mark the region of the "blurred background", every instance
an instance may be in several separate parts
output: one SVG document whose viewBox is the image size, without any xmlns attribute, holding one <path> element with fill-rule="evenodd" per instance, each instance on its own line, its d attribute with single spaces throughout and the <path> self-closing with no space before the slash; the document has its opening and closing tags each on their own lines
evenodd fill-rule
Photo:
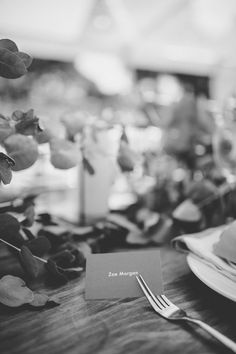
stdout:
<svg viewBox="0 0 236 354">
<path fill-rule="evenodd" d="M 132 173 L 121 173 L 117 166 L 105 167 L 104 161 L 97 162 L 97 179 L 88 183 L 86 195 L 88 208 L 92 215 L 105 213 L 109 210 L 121 210 L 141 199 L 148 209 L 159 213 L 170 212 L 185 198 L 191 182 L 210 180 L 215 188 L 225 179 L 220 165 L 216 163 L 212 141 L 217 129 L 217 121 L 225 109 L 235 112 L 236 76 L 236 0 L 230 0 L 69 0 L 0 0 L 0 37 L 13 39 L 21 50 L 33 56 L 33 62 L 26 76 L 15 80 L 0 79 L 0 105 L 2 114 L 9 115 L 16 109 L 34 109 L 37 116 L 59 136 L 64 135 L 62 122 L 69 122 L 74 119 L 93 126 L 103 121 L 109 127 L 107 137 L 102 139 L 104 150 L 109 151 L 111 160 L 115 162 L 118 149 L 118 141 L 124 127 L 131 147 L 137 155 L 135 167 Z M 41 209 L 64 216 L 76 222 L 78 216 L 80 188 L 78 168 L 59 170 L 50 165 L 48 147 L 41 144 L 40 149 L 40 158 L 34 166 L 26 171 L 16 172 L 10 186 L 1 187 L 2 199 L 30 189 L 41 194 Z M 102 204 L 100 195 L 94 199 L 93 184 L 109 184 L 109 191 L 99 190 L 108 201 L 108 206 Z M 111 175 L 107 183 L 107 170 Z M 58 202 L 63 201 L 64 211 Z M 97 206 L 93 199 L 99 200 Z"/>
</svg>

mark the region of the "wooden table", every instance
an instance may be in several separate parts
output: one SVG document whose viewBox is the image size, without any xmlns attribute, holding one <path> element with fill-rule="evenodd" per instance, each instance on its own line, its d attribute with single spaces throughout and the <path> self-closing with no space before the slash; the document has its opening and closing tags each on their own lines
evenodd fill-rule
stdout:
<svg viewBox="0 0 236 354">
<path fill-rule="evenodd" d="M 200 329 L 189 325 L 181 325 L 169 322 L 155 314 L 145 298 L 119 300 L 115 301 L 85 301 L 84 294 L 84 276 L 56 290 L 50 290 L 49 293 L 59 293 L 61 302 L 60 306 L 54 308 L 37 310 L 26 308 L 13 309 L 0 306 L 0 354 L 82 354 L 101 353 L 105 354 L 132 353 L 139 354 L 200 353 L 231 353 Z M 166 246 L 161 249 L 163 273 L 165 292 L 170 299 L 189 313 L 205 321 L 236 341 L 236 304 L 212 291 L 202 283 L 192 274 L 187 265 L 185 256 Z M 4 272 L 0 262 L 0 273 Z M 7 268 L 11 268 L 10 261 Z M 1 245 L 0 256 L 2 251 Z"/>
</svg>

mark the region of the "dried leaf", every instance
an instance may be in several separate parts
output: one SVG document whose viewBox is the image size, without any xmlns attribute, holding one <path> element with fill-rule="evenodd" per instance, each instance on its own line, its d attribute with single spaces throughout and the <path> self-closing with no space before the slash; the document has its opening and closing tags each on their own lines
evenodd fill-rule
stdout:
<svg viewBox="0 0 236 354">
<path fill-rule="evenodd" d="M 22 134 L 25 135 L 32 135 L 34 136 L 41 132 L 42 130 L 39 125 L 39 118 L 34 115 L 34 111 L 35 110 L 31 109 L 25 113 L 20 111 L 15 111 L 12 116 L 12 119 L 16 121 L 15 128 L 16 133 Z"/>
<path fill-rule="evenodd" d="M 83 165 L 84 169 L 91 175 L 94 175 L 95 173 L 95 171 L 93 167 L 87 158 L 83 157 Z"/>
<path fill-rule="evenodd" d="M 19 256 L 21 264 L 25 271 L 30 277 L 34 279 L 35 278 L 39 275 L 39 269 L 40 271 L 38 260 L 36 259 L 35 258 L 27 246 L 22 246 L 21 249 Z"/>
<path fill-rule="evenodd" d="M 49 297 L 48 295 L 40 293 L 34 293 L 34 297 L 33 301 L 29 303 L 30 306 L 37 307 L 43 307 L 48 304 L 55 306 L 61 305 L 57 297 L 55 296 L 53 296 Z"/>
<path fill-rule="evenodd" d="M 37 144 L 35 140 L 29 137 L 19 134 L 14 134 L 5 139 L 4 142 L 4 146 L 7 152 L 10 156 L 10 157 L 14 159 L 15 163 L 15 164 L 12 169 L 15 171 L 26 169 L 33 165 L 36 161 L 38 157 L 38 148 Z"/>
<path fill-rule="evenodd" d="M 12 169 L 15 164 L 14 160 L 5 154 L 1 152 L 0 153 L 0 183 L 1 181 L 5 184 L 9 184 L 11 182 L 12 176 Z"/>
<path fill-rule="evenodd" d="M 49 301 L 49 297 L 45 294 L 35 293 L 34 294 L 33 302 L 32 300 L 29 304 L 32 306 L 37 307 L 41 307 L 45 306 L 45 304 Z"/>
<path fill-rule="evenodd" d="M 122 132 L 120 139 L 122 141 L 123 141 L 128 144 L 129 142 L 126 132 L 126 130 L 124 126 Z"/>
<path fill-rule="evenodd" d="M 20 278 L 11 275 L 7 275 L 0 279 L 0 302 L 5 305 L 11 307 L 17 307 L 23 305 L 23 304 L 32 302 L 34 298 L 34 295 L 32 291 L 27 287 L 26 286 L 24 281 Z"/>
<path fill-rule="evenodd" d="M 118 154 L 117 161 L 120 167 L 123 172 L 129 172 L 133 171 L 135 165 L 136 155 L 130 148 L 126 142 L 122 141 L 121 140 L 120 148 Z"/>
</svg>

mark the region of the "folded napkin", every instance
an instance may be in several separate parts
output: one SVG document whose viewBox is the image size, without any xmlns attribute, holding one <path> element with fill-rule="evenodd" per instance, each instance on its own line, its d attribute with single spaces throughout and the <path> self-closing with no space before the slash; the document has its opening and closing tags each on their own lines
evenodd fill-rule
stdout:
<svg viewBox="0 0 236 354">
<path fill-rule="evenodd" d="M 205 263 L 209 266 L 213 268 L 223 275 L 227 277 L 236 282 L 236 267 L 232 264 L 228 262 L 214 254 L 213 249 L 213 245 L 219 241 L 221 233 L 228 226 L 226 225 L 219 227 L 208 229 L 198 233 L 182 235 L 177 237 L 172 240 L 173 245 L 177 250 L 190 253 L 199 260 Z"/>
</svg>

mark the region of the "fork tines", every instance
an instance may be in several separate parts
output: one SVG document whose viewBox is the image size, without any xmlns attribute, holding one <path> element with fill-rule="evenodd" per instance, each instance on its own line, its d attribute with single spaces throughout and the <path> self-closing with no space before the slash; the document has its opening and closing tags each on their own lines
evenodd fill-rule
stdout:
<svg viewBox="0 0 236 354">
<path fill-rule="evenodd" d="M 168 307 L 172 305 L 172 303 L 168 300 L 166 296 L 164 295 L 155 296 L 143 278 L 142 275 L 138 274 L 136 277 L 137 280 L 141 288 L 148 300 L 151 305 L 154 309 L 156 311 L 159 313 L 163 310 L 168 308 Z"/>
</svg>

